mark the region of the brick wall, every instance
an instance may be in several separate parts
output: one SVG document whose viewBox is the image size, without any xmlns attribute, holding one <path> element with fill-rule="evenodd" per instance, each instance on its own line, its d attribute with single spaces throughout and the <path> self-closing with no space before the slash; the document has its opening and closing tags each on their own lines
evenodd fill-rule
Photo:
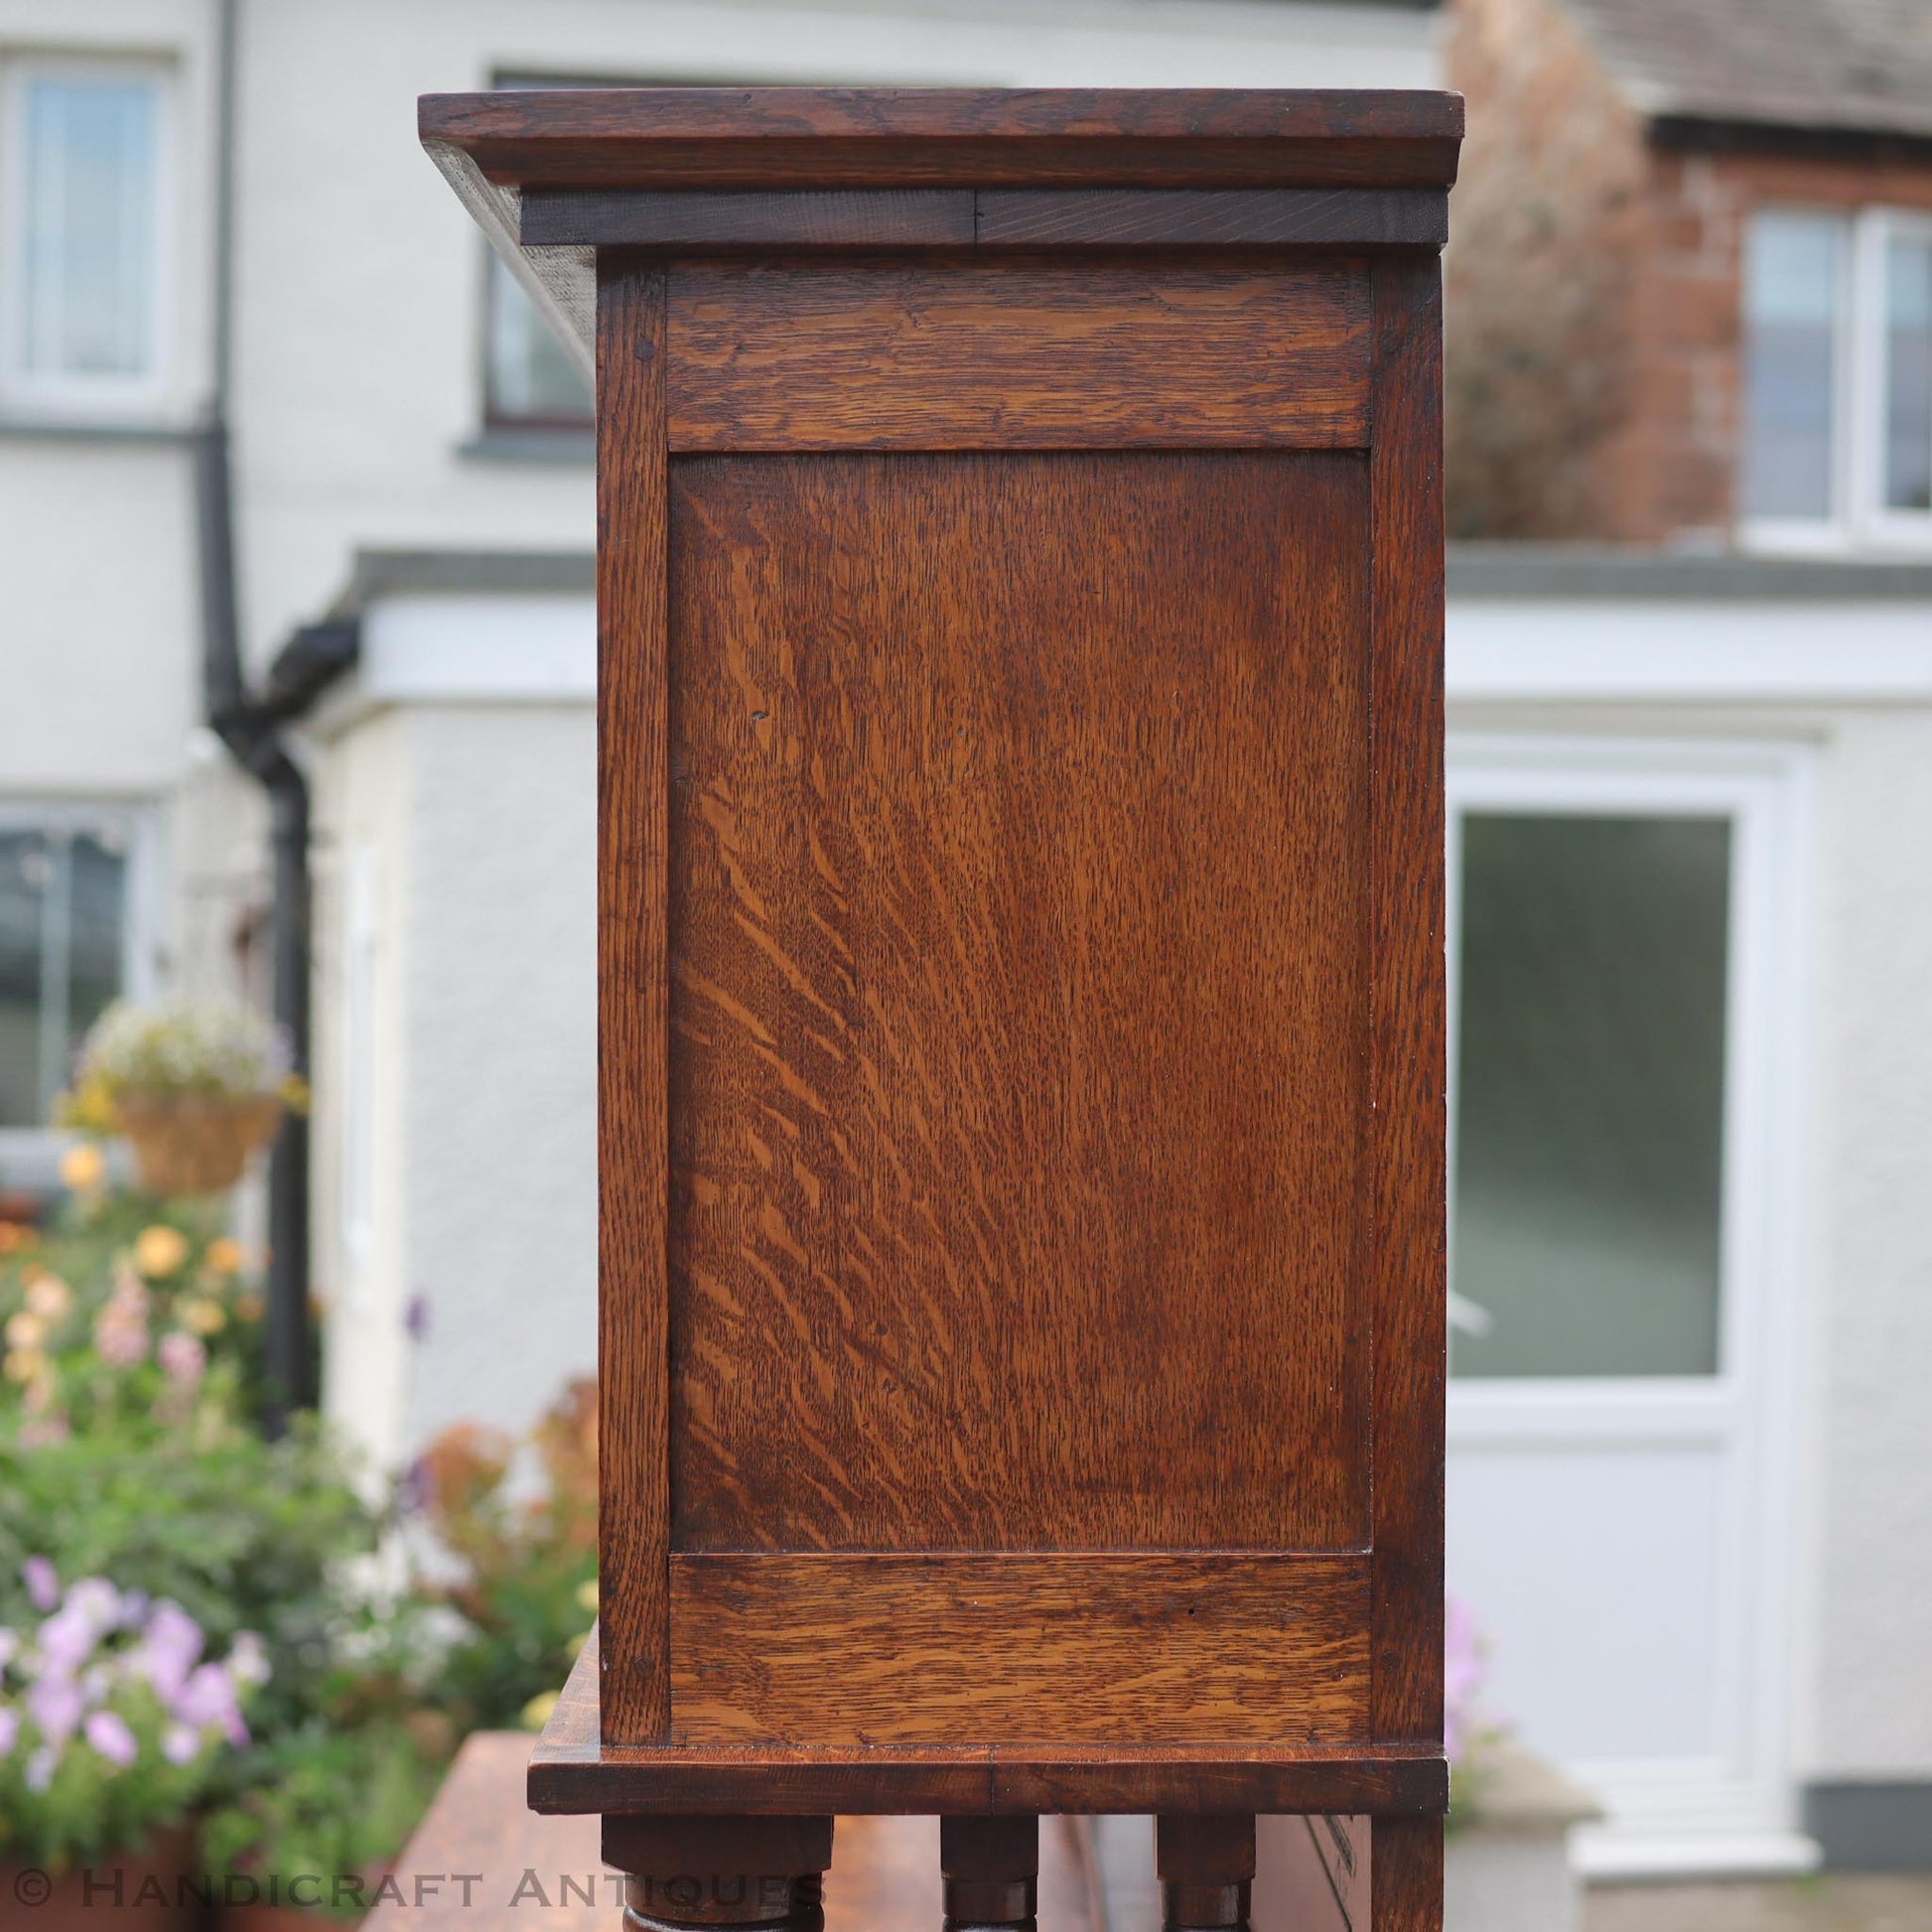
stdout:
<svg viewBox="0 0 1932 1932">
<path fill-rule="evenodd" d="M 1744 218 L 1755 204 L 1932 207 L 1932 165 L 1660 151 L 1561 0 L 1453 0 L 1448 55 L 1449 81 L 1468 95 L 1469 123 L 1447 262 L 1449 495 L 1455 536 L 1709 545 L 1727 539 L 1738 424 L 1739 275 Z"/>
</svg>

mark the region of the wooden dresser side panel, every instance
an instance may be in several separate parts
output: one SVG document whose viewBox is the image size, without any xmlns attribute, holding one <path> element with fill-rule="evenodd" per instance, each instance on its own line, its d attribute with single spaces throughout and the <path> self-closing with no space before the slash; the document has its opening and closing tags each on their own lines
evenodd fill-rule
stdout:
<svg viewBox="0 0 1932 1932">
<path fill-rule="evenodd" d="M 671 1316 L 673 1548 L 691 1551 L 1355 1550 L 1369 1542 L 1361 1159 L 1367 1050 L 1367 463 L 1356 454 L 1063 454 L 673 458 L 671 477 Z"/>
</svg>

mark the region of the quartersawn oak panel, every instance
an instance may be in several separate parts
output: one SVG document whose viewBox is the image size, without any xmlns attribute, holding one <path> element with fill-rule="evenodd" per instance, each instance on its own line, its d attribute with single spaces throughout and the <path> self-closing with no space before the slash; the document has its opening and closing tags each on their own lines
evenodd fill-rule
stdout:
<svg viewBox="0 0 1932 1932">
<path fill-rule="evenodd" d="M 1130 264 L 707 262 L 677 263 L 669 278 L 667 402 L 670 448 L 682 452 L 1089 447 L 1344 449 L 1366 445 L 1371 339 L 1368 274 L 1359 261 L 1289 263 L 1267 269 Z"/>
<path fill-rule="evenodd" d="M 1353 455 L 1063 455 L 681 459 L 670 466 L 671 1494 L 674 1550 L 1342 1550 L 1367 1545 L 1366 1356 L 1359 1161 L 1367 1044 L 1367 462 Z"/>
<path fill-rule="evenodd" d="M 1000 1740 L 1003 1744 L 1142 1742 L 1291 1743 L 1311 1748 L 1362 1739 L 1368 1711 L 1368 1559 L 1215 1556 L 674 1556 L 671 1569 L 672 1743 L 794 1742 L 860 1746 Z"/>
</svg>

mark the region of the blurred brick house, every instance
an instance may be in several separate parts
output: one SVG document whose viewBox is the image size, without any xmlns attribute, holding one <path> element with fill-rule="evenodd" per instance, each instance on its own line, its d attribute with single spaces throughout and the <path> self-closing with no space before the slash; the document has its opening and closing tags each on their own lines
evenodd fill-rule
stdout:
<svg viewBox="0 0 1932 1932">
<path fill-rule="evenodd" d="M 1458 535 L 1654 543 L 1816 543 L 1817 548 L 1925 545 L 1926 282 L 1932 234 L 1932 7 L 1919 0 L 1458 0 L 1448 48 L 1448 76 L 1473 103 L 1449 257 L 1452 515 Z M 1888 395 L 1872 393 L 1870 337 L 1916 333 Z M 1825 470 L 1810 459 L 1820 439 L 1831 445 Z"/>
</svg>

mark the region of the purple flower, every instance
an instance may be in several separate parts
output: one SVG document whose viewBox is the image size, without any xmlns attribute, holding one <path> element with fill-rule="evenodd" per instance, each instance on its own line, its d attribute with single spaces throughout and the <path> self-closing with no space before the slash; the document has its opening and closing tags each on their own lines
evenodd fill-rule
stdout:
<svg viewBox="0 0 1932 1932">
<path fill-rule="evenodd" d="M 155 1607 L 142 1638 L 137 1665 L 164 1703 L 172 1704 L 179 1698 L 203 1650 L 205 1638 L 200 1625 L 177 1604 L 166 1599 Z"/>
<path fill-rule="evenodd" d="M 198 1666 L 174 1703 L 173 1717 L 178 1721 L 201 1729 L 217 1725 L 237 1747 L 248 1742 L 248 1733 L 241 1720 L 232 1680 L 220 1666 L 210 1663 Z"/>
<path fill-rule="evenodd" d="M 30 1598 L 35 1608 L 44 1613 L 53 1611 L 59 1603 L 61 1594 L 58 1576 L 51 1561 L 41 1555 L 29 1558 L 23 1566 L 22 1577 Z"/>
<path fill-rule="evenodd" d="M 65 1609 L 81 1617 L 98 1634 L 103 1634 L 115 1627 L 122 1615 L 122 1600 L 116 1588 L 103 1578 L 90 1577 L 79 1580 L 69 1588 Z"/>
<path fill-rule="evenodd" d="M 404 1324 L 406 1333 L 411 1340 L 419 1343 L 428 1340 L 431 1322 L 431 1306 L 427 1297 L 419 1292 L 410 1299 L 405 1311 Z"/>
<path fill-rule="evenodd" d="M 17 1740 L 20 1727 L 20 1715 L 16 1709 L 0 1707 L 0 1760 L 10 1755 Z"/>
<path fill-rule="evenodd" d="M 138 1745 L 132 1732 L 121 1717 L 110 1711 L 102 1710 L 91 1713 L 85 1721 L 84 1733 L 88 1743 L 101 1755 L 117 1766 L 124 1769 L 132 1765 L 138 1754 Z"/>
<path fill-rule="evenodd" d="M 71 1679 L 60 1674 L 41 1677 L 29 1690 L 26 1699 L 27 1710 L 44 1739 L 53 1744 L 64 1743 L 79 1724 L 84 1706 L 80 1690 Z"/>
<path fill-rule="evenodd" d="M 1460 1600 L 1450 1595 L 1446 1604 L 1445 1645 L 1445 1739 L 1447 1753 L 1452 1764 L 1461 1762 L 1472 1738 L 1475 1723 L 1475 1700 L 1485 1674 L 1484 1644 L 1472 1613 Z"/>
<path fill-rule="evenodd" d="M 162 1741 L 162 1753 L 173 1765 L 184 1766 L 193 1762 L 201 1750 L 201 1739 L 198 1730 L 184 1724 L 175 1723 L 169 1725 L 164 1731 Z"/>
<path fill-rule="evenodd" d="M 99 1633 L 85 1613 L 84 1605 L 69 1602 L 42 1625 L 39 1642 L 45 1665 L 58 1674 L 69 1675 L 76 1672 L 92 1652 Z"/>
</svg>

